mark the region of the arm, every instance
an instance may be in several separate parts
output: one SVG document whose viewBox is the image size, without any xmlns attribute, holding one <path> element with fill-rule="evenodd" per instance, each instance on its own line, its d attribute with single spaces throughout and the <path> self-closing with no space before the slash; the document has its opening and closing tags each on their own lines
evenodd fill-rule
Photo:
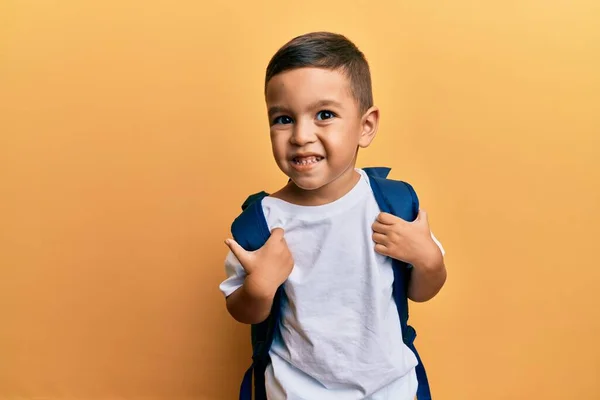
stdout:
<svg viewBox="0 0 600 400">
<path fill-rule="evenodd" d="M 379 253 L 413 265 L 408 291 L 408 297 L 415 302 L 424 302 L 430 300 L 440 291 L 446 280 L 446 272 L 443 249 L 433 236 L 430 230 L 426 212 L 421 210 L 415 222 L 407 222 L 390 214 L 380 213 L 376 221 L 373 225 L 373 239 L 375 243 L 375 250 Z"/>
<path fill-rule="evenodd" d="M 264 321 L 269 315 L 273 301 L 274 294 L 256 295 L 252 294 L 247 285 L 248 277 L 243 285 L 229 296 L 226 299 L 227 310 L 233 318 L 239 322 L 247 324 L 256 324 Z"/>
<path fill-rule="evenodd" d="M 442 252 L 434 243 L 435 249 L 431 250 L 432 257 L 430 259 L 422 260 L 414 264 L 411 273 L 411 277 L 408 290 L 408 296 L 412 301 L 419 302 L 425 302 L 433 298 L 442 289 L 447 277 L 447 273 Z"/>
<path fill-rule="evenodd" d="M 292 270 L 294 262 L 284 237 L 284 231 L 280 228 L 275 228 L 264 246 L 257 250 L 252 252 L 247 251 L 243 248 L 233 239 L 228 239 L 226 243 L 230 250 L 226 263 L 226 269 L 231 279 L 220 286 L 227 296 L 226 303 L 228 312 L 239 322 L 249 324 L 256 324 L 265 320 L 269 315 L 277 289 L 285 282 Z"/>
</svg>

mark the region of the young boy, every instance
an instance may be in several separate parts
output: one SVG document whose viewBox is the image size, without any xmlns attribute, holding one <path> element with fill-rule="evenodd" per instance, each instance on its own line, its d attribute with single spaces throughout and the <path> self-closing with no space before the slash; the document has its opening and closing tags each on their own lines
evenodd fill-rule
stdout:
<svg viewBox="0 0 600 400">
<path fill-rule="evenodd" d="M 427 301 L 436 295 L 446 280 L 443 249 L 430 231 L 426 214 L 421 209 L 415 221 L 407 222 L 390 214 L 381 213 L 364 170 L 355 167 L 358 149 L 368 147 L 376 135 L 380 112 L 373 104 L 369 66 L 362 52 L 344 36 L 318 31 L 298 37 L 284 45 L 273 57 L 266 70 L 265 92 L 273 154 L 278 167 L 290 180 L 285 186 L 262 200 L 262 207 L 271 235 L 264 247 L 249 253 L 231 238 L 226 241 L 230 251 L 225 261 L 227 278 L 220 286 L 230 314 L 241 323 L 258 324 L 269 316 L 276 291 L 281 284 L 284 290 L 280 323 L 269 353 L 271 361 L 264 374 L 267 399 L 348 400 L 409 400 L 415 397 L 418 383 L 415 372 L 417 358 L 403 342 L 399 316 L 392 294 L 392 257 L 412 265 L 408 298 L 417 302 Z"/>
</svg>

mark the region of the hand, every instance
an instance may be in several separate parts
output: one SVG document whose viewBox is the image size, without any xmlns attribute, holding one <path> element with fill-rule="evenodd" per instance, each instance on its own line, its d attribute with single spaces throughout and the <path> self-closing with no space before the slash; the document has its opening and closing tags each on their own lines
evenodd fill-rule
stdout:
<svg viewBox="0 0 600 400">
<path fill-rule="evenodd" d="M 441 261 L 442 255 L 440 250 L 433 240 L 429 226 L 427 214 L 424 210 L 420 210 L 418 215 L 414 222 L 408 222 L 389 213 L 380 213 L 372 226 L 373 230 L 373 239 L 375 243 L 375 251 L 380 254 L 414 265 L 425 266 L 434 266 Z"/>
<path fill-rule="evenodd" d="M 244 284 L 248 293 L 255 297 L 273 297 L 278 287 L 285 282 L 291 273 L 294 265 L 294 261 L 284 237 L 284 231 L 280 228 L 276 228 L 271 231 L 271 235 L 265 244 L 259 249 L 252 252 L 248 252 L 233 239 L 229 239 L 225 242 L 232 252 L 241 263 L 247 274 Z"/>
</svg>

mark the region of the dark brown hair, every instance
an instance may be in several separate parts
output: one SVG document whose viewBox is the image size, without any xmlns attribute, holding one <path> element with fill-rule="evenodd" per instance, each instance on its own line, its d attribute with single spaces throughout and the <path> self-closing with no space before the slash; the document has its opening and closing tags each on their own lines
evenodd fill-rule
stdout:
<svg viewBox="0 0 600 400">
<path fill-rule="evenodd" d="M 361 113 L 370 108 L 373 104 L 372 86 L 369 65 L 363 53 L 348 39 L 343 35 L 327 32 L 313 32 L 296 37 L 288 42 L 275 53 L 267 66 L 265 82 L 265 91 L 270 80 L 277 74 L 297 68 L 308 67 L 314 67 L 335 70 L 339 69 L 345 73 L 349 80 L 351 92 L 358 104 Z"/>
</svg>

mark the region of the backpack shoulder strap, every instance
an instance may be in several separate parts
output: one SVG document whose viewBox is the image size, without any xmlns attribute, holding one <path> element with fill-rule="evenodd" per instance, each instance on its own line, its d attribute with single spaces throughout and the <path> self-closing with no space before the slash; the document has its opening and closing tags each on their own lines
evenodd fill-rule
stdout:
<svg viewBox="0 0 600 400">
<path fill-rule="evenodd" d="M 410 222 L 415 220 L 419 211 L 419 199 L 412 185 L 406 182 L 387 178 L 391 168 L 378 167 L 364 168 L 369 178 L 374 196 L 382 212 L 389 213 Z M 416 371 L 418 382 L 417 400 L 432 400 L 427 376 L 421 359 L 414 345 L 414 341 L 416 337 L 416 330 L 408 324 L 409 315 L 408 306 L 408 290 L 412 268 L 409 264 L 393 259 L 394 279 L 393 294 L 398 311 L 403 335 L 403 342 L 413 351 L 418 361 Z"/>
<path fill-rule="evenodd" d="M 412 186 L 405 182 L 397 180 L 387 179 L 390 168 L 364 168 L 369 178 L 372 190 L 375 198 L 381 211 L 391 214 L 410 222 L 414 221 L 418 213 L 419 205 L 417 196 Z M 405 343 L 410 343 L 414 338 L 413 329 L 408 326 L 408 288 L 410 280 L 411 266 L 398 260 L 394 260 L 394 297 L 397 305 Z"/>
<path fill-rule="evenodd" d="M 363 168 L 369 177 L 374 195 L 381 210 L 394 215 L 407 221 L 411 222 L 415 220 L 419 211 L 419 199 L 412 185 L 406 182 L 387 178 L 390 168 L 378 167 Z"/>
<path fill-rule="evenodd" d="M 270 315 L 266 320 L 260 323 L 251 325 L 251 341 L 253 353 L 252 358 L 252 364 L 244 376 L 240 389 L 240 400 L 252 400 L 252 381 L 254 376 L 255 400 L 266 400 L 264 377 L 265 369 L 269 362 L 269 352 L 280 316 L 282 287 L 279 287 L 275 295 Z M 242 212 L 232 223 L 231 230 L 233 238 L 247 251 L 255 251 L 262 247 L 271 235 L 262 207 L 262 199 L 269 195 L 264 191 L 249 196 L 242 206 Z"/>
<path fill-rule="evenodd" d="M 262 247 L 269 237 L 270 233 L 268 227 L 262 208 L 262 199 L 268 195 L 265 191 L 250 195 L 242 205 L 242 212 L 233 222 L 231 226 L 232 237 L 247 251 L 254 251 Z"/>
</svg>

